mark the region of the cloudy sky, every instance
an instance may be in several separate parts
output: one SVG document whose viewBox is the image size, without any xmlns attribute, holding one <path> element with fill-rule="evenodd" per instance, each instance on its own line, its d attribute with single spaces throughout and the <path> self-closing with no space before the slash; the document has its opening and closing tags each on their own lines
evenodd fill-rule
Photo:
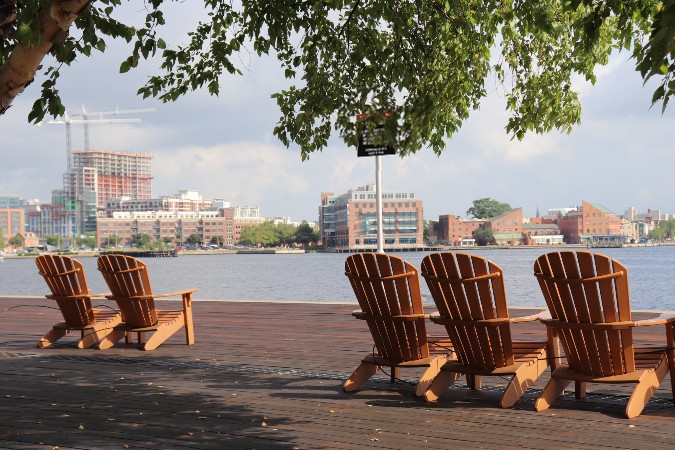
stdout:
<svg viewBox="0 0 675 450">
<path fill-rule="evenodd" d="M 511 141 L 504 130 L 507 120 L 502 96 L 491 94 L 448 144 L 440 159 L 427 149 L 404 159 L 394 156 L 383 157 L 383 190 L 415 192 L 424 202 L 426 220 L 448 213 L 463 216 L 476 198 L 491 197 L 515 207 L 522 207 L 526 216 L 552 208 L 580 205 L 582 200 L 600 203 L 619 214 L 632 205 L 642 212 L 649 208 L 675 214 L 675 138 L 675 106 L 662 115 L 660 105 L 649 109 L 653 86 L 644 86 L 628 54 L 618 54 L 605 67 L 598 69 L 598 80 L 595 86 L 580 81 L 575 87 L 582 93 L 583 122 L 569 134 L 530 135 L 523 141 Z M 90 146 L 95 149 L 149 153 L 153 155 L 153 195 L 170 195 L 181 189 L 199 189 L 205 198 L 223 198 L 235 204 L 259 206 L 264 217 L 288 216 L 295 220 L 316 220 L 321 191 L 341 192 L 374 182 L 375 162 L 373 158 L 356 158 L 356 148 L 347 148 L 338 138 L 332 140 L 328 148 L 302 163 L 298 147 L 286 148 L 271 134 L 280 113 L 270 95 L 288 85 L 273 59 L 242 58 L 246 70 L 243 76 L 224 78 L 220 97 L 212 97 L 204 92 L 191 93 L 175 103 L 163 104 L 155 100 L 143 100 L 134 93 L 153 72 L 152 63 L 124 75 L 117 73 L 125 48 L 111 43 L 108 52 L 80 60 L 62 72 L 61 97 L 69 112 L 79 113 L 83 104 L 89 112 L 122 109 L 156 108 L 156 112 L 124 116 L 142 119 L 142 123 L 90 125 Z M 0 118 L 1 151 L 0 174 L 0 195 L 15 195 L 48 203 L 52 189 L 61 187 L 66 161 L 64 125 L 29 125 L 26 118 L 43 79 L 39 78 L 15 102 L 10 111 Z M 173 6 L 167 18 L 174 42 L 179 42 L 198 17 L 189 7 L 182 3 Z M 72 140 L 75 151 L 84 147 L 82 125 L 72 125 Z M 142 12 L 126 11 L 128 17 L 141 17 Z"/>
</svg>

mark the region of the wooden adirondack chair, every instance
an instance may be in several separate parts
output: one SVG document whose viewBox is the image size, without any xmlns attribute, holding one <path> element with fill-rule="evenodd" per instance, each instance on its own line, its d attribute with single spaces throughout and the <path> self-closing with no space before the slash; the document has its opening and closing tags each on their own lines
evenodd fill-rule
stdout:
<svg viewBox="0 0 675 450">
<path fill-rule="evenodd" d="M 668 372 L 670 360 L 671 379 L 675 393 L 675 355 L 673 335 L 674 314 L 668 314 L 652 320 L 632 321 L 627 268 L 618 262 L 603 255 L 586 252 L 563 251 L 544 254 L 535 261 L 534 270 L 552 318 L 541 321 L 559 335 L 565 353 L 567 365 L 562 365 L 553 371 L 551 379 L 534 406 L 539 411 L 547 409 L 571 381 L 575 382 L 576 398 L 584 398 L 587 383 L 631 383 L 635 386 L 625 411 L 626 418 L 631 418 L 639 415 Z M 633 327 L 666 323 L 666 347 L 659 349 L 634 347 L 632 332 Z"/>
<path fill-rule="evenodd" d="M 366 321 L 375 343 L 376 352 L 368 354 L 354 372 L 343 384 L 344 392 L 350 392 L 356 390 L 382 367 L 390 367 L 392 383 L 400 378 L 400 368 L 427 368 L 421 376 L 415 390 L 415 395 L 419 396 L 424 393 L 446 360 L 446 353 L 451 343 L 446 339 L 442 342 L 431 340 L 427 337 L 425 321 L 429 316 L 424 314 L 418 272 L 414 266 L 400 258 L 383 254 L 353 254 L 347 258 L 345 265 L 346 275 L 350 281 L 361 309 L 352 313 L 353 316 Z M 431 354 L 437 344 L 439 353 Z"/>
<path fill-rule="evenodd" d="M 54 342 L 75 330 L 80 331 L 81 337 L 77 344 L 77 348 L 89 348 L 112 331 L 115 326 L 121 323 L 121 313 L 108 308 L 92 308 L 91 298 L 96 296 L 103 297 L 104 294 L 93 295 L 89 293 L 82 265 L 79 261 L 66 256 L 52 255 L 42 255 L 36 258 L 36 264 L 39 270 L 39 274 L 43 277 L 51 292 L 46 298 L 55 300 L 64 318 L 64 322 L 59 322 L 38 342 L 37 346 L 42 348 L 51 346 Z"/>
<path fill-rule="evenodd" d="M 116 301 L 122 315 L 123 323 L 119 325 L 105 338 L 99 344 L 99 348 L 109 348 L 124 337 L 130 344 L 129 333 L 137 333 L 139 346 L 145 350 L 152 350 L 156 348 L 184 326 L 188 346 L 194 344 L 194 336 L 191 301 L 192 294 L 199 289 L 191 289 L 159 295 L 153 293 L 150 282 L 146 265 L 141 261 L 132 257 L 123 255 L 103 255 L 98 258 L 98 268 L 112 293 L 107 298 Z M 182 310 L 165 311 L 156 309 L 154 299 L 173 296 L 181 296 L 183 304 Z M 146 343 L 145 338 L 146 332 L 154 332 Z"/>
<path fill-rule="evenodd" d="M 423 259 L 421 272 L 427 283 L 439 312 L 431 317 L 432 322 L 444 325 L 457 353 L 457 361 L 447 361 L 423 397 L 428 401 L 434 401 L 462 374 L 466 374 L 470 388 L 480 389 L 480 376 L 513 376 L 500 399 L 500 406 L 504 408 L 512 406 L 549 365 L 549 356 L 552 352 L 548 342 L 512 342 L 511 323 L 538 320 L 538 315 L 511 319 L 508 314 L 503 272 L 499 266 L 479 256 L 450 252 L 430 254 Z"/>
</svg>

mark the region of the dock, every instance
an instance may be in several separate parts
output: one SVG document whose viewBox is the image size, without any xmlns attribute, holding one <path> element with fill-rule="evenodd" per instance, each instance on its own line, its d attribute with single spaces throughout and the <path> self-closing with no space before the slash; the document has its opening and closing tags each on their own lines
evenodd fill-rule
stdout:
<svg viewBox="0 0 675 450">
<path fill-rule="evenodd" d="M 180 332 L 154 351 L 146 352 L 121 344 L 107 351 L 73 349 L 74 339 L 63 338 L 54 348 L 38 349 L 35 343 L 62 317 L 52 301 L 41 298 L 0 297 L 0 447 L 11 449 L 158 449 L 336 449 L 549 448 L 675 448 L 675 410 L 668 376 L 638 419 L 623 418 L 629 390 L 619 385 L 589 385 L 587 399 L 577 400 L 568 392 L 547 411 L 534 412 L 534 402 L 549 377 L 548 372 L 509 410 L 497 406 L 504 380 L 484 377 L 485 389 L 472 392 L 460 381 L 431 406 L 413 395 L 413 386 L 406 383 L 391 384 L 387 376 L 375 376 L 359 392 L 344 394 L 340 385 L 374 345 L 365 323 L 350 316 L 357 304 L 291 303 L 199 300 L 198 293 L 194 302 L 195 346 L 188 347 Z M 663 326 L 637 328 L 636 341 L 657 344 L 665 343 Z M 544 337 L 545 329 L 537 322 L 515 327 L 515 338 Z M 178 301 L 157 301 L 161 309 L 179 308 Z M 513 309 L 511 316 L 528 315 L 533 310 Z M 654 313 L 636 313 L 634 319 L 654 317 Z M 412 382 L 416 373 L 403 371 L 403 378 Z M 444 328 L 429 324 L 430 330 L 442 334 Z"/>
</svg>

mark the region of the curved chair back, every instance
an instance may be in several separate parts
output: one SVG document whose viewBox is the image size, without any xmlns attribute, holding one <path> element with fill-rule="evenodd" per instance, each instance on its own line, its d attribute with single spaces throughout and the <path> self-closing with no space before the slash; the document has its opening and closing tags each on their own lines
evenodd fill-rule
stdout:
<svg viewBox="0 0 675 450">
<path fill-rule="evenodd" d="M 421 274 L 425 278 L 439 312 L 440 318 L 432 317 L 435 323 L 441 323 L 445 326 L 456 351 L 458 359 L 463 365 L 483 370 L 489 370 L 514 365 L 514 356 L 502 268 L 497 265 L 479 256 L 461 253 L 442 252 L 428 255 L 422 261 Z"/>
<path fill-rule="evenodd" d="M 66 323 L 72 326 L 85 326 L 94 322 L 94 316 L 88 288 L 82 265 L 78 260 L 66 256 L 47 254 L 36 257 L 35 261 L 41 275 L 52 293 L 45 296 L 56 301 Z"/>
<path fill-rule="evenodd" d="M 380 357 L 392 362 L 413 361 L 429 357 L 429 352 L 418 272 L 414 266 L 400 258 L 383 254 L 362 253 L 349 256 L 345 263 L 345 273 L 349 279 L 362 311 L 356 316 L 366 320 Z"/>
<path fill-rule="evenodd" d="M 98 260 L 98 269 L 102 274 L 112 294 L 109 298 L 116 300 L 125 322 L 128 326 L 137 327 L 149 327 L 157 324 L 158 317 L 146 265 L 141 261 L 130 256 L 122 255 L 101 255 Z"/>
<path fill-rule="evenodd" d="M 632 323 L 627 268 L 620 263 L 604 255 L 582 252 L 563 251 L 544 254 L 536 260 L 534 271 L 553 319 L 545 323 L 554 329 L 560 337 L 569 366 L 576 371 L 588 375 L 605 377 L 633 372 L 636 368 L 631 327 L 626 324 Z"/>
</svg>

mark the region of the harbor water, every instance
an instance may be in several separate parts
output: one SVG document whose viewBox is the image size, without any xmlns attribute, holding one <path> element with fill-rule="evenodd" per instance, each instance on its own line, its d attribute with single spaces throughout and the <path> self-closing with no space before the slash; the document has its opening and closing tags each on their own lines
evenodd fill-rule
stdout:
<svg viewBox="0 0 675 450">
<path fill-rule="evenodd" d="M 356 303 L 349 283 L 344 274 L 344 262 L 348 254 L 324 253 L 289 254 L 210 254 L 202 255 L 182 255 L 176 258 L 149 258 L 144 260 L 148 266 L 154 291 L 160 293 L 195 287 L 201 289 L 195 295 L 195 300 L 258 300 Z M 675 246 L 598 249 L 593 250 L 618 260 L 628 267 L 632 309 L 638 310 L 675 310 Z M 504 271 L 509 306 L 537 307 L 545 304 L 533 273 L 533 263 L 538 256 L 552 250 L 546 247 L 521 249 L 471 250 L 499 264 Z M 42 296 L 49 290 L 38 273 L 33 258 L 6 258 L 0 265 L 0 296 Z M 79 257 L 85 268 L 90 290 L 95 293 L 106 292 L 107 288 L 97 270 L 95 257 Z M 394 253 L 407 260 L 419 268 L 425 252 Z M 423 279 L 422 289 L 426 302 L 432 302 Z"/>
</svg>

